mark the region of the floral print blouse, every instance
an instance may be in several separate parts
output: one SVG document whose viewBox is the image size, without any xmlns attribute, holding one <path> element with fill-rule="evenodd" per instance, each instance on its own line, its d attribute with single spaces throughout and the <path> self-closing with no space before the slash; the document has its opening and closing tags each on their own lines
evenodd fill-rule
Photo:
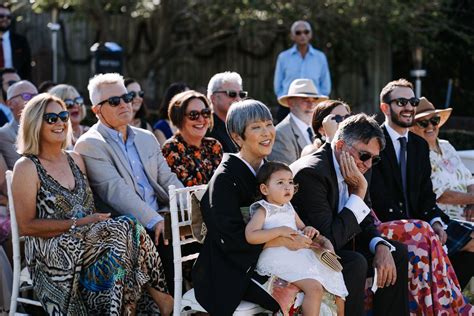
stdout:
<svg viewBox="0 0 474 316">
<path fill-rule="evenodd" d="M 204 184 L 208 183 L 217 167 L 221 162 L 223 154 L 223 150 L 221 145 L 215 138 L 203 137 L 200 147 L 187 144 L 184 140 L 181 134 L 178 133 L 164 143 L 162 149 L 163 155 L 171 169 L 177 176 L 184 186 L 190 186 Z"/>
<path fill-rule="evenodd" d="M 432 168 L 431 178 L 433 185 L 433 189 L 436 195 L 438 199 L 445 191 L 449 190 L 463 192 L 467 192 L 467 187 L 472 184 L 474 184 L 474 180 L 468 168 L 462 163 L 461 159 L 452 145 L 447 140 L 438 140 L 438 143 L 441 150 L 441 155 L 430 149 L 430 160 Z M 453 219 L 466 220 L 463 214 L 465 205 L 442 204 L 438 203 L 437 206 Z"/>
</svg>

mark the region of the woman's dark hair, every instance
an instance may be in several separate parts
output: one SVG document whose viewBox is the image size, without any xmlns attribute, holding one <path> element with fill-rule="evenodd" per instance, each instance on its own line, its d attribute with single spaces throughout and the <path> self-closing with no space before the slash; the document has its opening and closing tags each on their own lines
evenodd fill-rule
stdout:
<svg viewBox="0 0 474 316">
<path fill-rule="evenodd" d="M 317 105 L 313 114 L 312 121 L 312 126 L 317 138 L 321 139 L 322 135 L 319 132 L 319 130 L 322 126 L 323 120 L 331 113 L 333 109 L 342 104 L 347 109 L 350 114 L 351 110 L 349 105 L 342 101 L 338 100 L 327 100 L 322 102 Z"/>
<path fill-rule="evenodd" d="M 261 184 L 267 184 L 270 179 L 271 175 L 276 172 L 282 170 L 292 172 L 288 165 L 282 162 L 274 161 L 270 162 L 268 162 L 261 166 L 257 173 L 256 177 L 257 183 L 257 187 L 259 188 Z"/>
<path fill-rule="evenodd" d="M 186 83 L 182 82 L 176 82 L 171 84 L 170 84 L 166 90 L 159 109 L 159 118 L 162 119 L 168 119 L 168 112 L 169 104 L 172 98 L 179 93 L 183 92 L 184 91 L 189 90 L 189 86 Z"/>
<path fill-rule="evenodd" d="M 178 94 L 174 96 L 170 102 L 169 111 L 168 115 L 170 120 L 174 125 L 180 129 L 182 128 L 186 115 L 186 111 L 190 101 L 194 99 L 198 99 L 202 101 L 207 109 L 210 109 L 210 103 L 206 96 L 196 91 L 192 90 L 188 90 Z M 209 119 L 210 125 L 210 129 L 213 125 L 213 119 L 212 114 Z"/>
<path fill-rule="evenodd" d="M 148 115 L 148 111 L 147 110 L 144 99 L 143 98 L 142 104 L 140 108 L 135 115 L 135 118 L 139 118 L 143 120 L 146 120 Z M 136 80 L 128 77 L 129 78 L 124 78 L 124 83 L 125 87 L 133 83 L 140 83 Z"/>
<path fill-rule="evenodd" d="M 41 82 L 39 86 L 38 87 L 38 92 L 39 94 L 47 92 L 52 88 L 58 84 L 50 80 L 46 80 L 46 81 Z"/>
</svg>

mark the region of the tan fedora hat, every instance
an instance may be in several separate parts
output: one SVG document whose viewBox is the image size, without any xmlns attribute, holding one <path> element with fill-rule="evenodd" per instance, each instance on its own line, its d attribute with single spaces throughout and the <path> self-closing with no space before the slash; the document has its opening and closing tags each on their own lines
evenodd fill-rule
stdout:
<svg viewBox="0 0 474 316">
<path fill-rule="evenodd" d="M 438 128 L 440 127 L 447 121 L 451 114 L 452 110 L 452 108 L 442 109 L 435 109 L 434 105 L 427 99 L 425 97 L 421 97 L 419 105 L 416 108 L 415 121 L 423 118 L 428 116 L 432 114 L 436 114 L 440 116 L 440 123 L 438 124 Z"/>
<path fill-rule="evenodd" d="M 317 100 L 317 103 L 321 102 L 325 100 L 328 100 L 328 96 L 320 95 L 317 90 L 317 89 L 311 79 L 295 79 L 289 86 L 288 94 L 283 96 L 278 99 L 278 101 L 282 106 L 289 107 L 288 102 L 288 98 L 295 97 L 309 98 L 313 98 Z"/>
</svg>

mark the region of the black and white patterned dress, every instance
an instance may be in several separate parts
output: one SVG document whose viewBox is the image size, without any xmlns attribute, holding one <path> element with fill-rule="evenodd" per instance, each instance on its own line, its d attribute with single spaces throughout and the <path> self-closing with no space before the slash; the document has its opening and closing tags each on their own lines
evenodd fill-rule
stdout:
<svg viewBox="0 0 474 316">
<path fill-rule="evenodd" d="M 138 313 L 154 314 L 158 308 L 144 288 L 150 286 L 162 292 L 168 292 L 160 258 L 152 241 L 144 229 L 134 218 L 122 216 L 117 218 L 78 227 L 74 233 L 64 233 L 54 238 L 26 237 L 25 250 L 28 266 L 32 274 L 35 293 L 45 309 L 51 315 L 120 315 L 125 313 L 127 307 L 139 301 Z M 40 181 L 40 187 L 37 194 L 36 203 L 37 218 L 48 219 L 69 219 L 73 217 L 82 218 L 94 212 L 93 196 L 85 176 L 69 155 L 66 155 L 75 180 L 75 188 L 70 190 L 62 186 L 46 172 L 38 158 L 34 156 L 27 156 L 35 163 Z M 140 306 L 153 309 L 140 310 Z"/>
</svg>

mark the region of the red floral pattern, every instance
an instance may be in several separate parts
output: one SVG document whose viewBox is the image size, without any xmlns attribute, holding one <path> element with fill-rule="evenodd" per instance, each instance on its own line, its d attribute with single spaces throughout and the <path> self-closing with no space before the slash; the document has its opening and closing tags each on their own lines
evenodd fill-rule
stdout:
<svg viewBox="0 0 474 316">
<path fill-rule="evenodd" d="M 215 138 L 203 138 L 200 147 L 187 144 L 179 132 L 163 144 L 162 151 L 165 158 L 172 171 L 176 174 L 179 180 L 186 186 L 190 186 L 203 184 L 207 184 L 212 176 L 215 170 L 222 160 L 223 152 L 221 144 Z"/>
</svg>

